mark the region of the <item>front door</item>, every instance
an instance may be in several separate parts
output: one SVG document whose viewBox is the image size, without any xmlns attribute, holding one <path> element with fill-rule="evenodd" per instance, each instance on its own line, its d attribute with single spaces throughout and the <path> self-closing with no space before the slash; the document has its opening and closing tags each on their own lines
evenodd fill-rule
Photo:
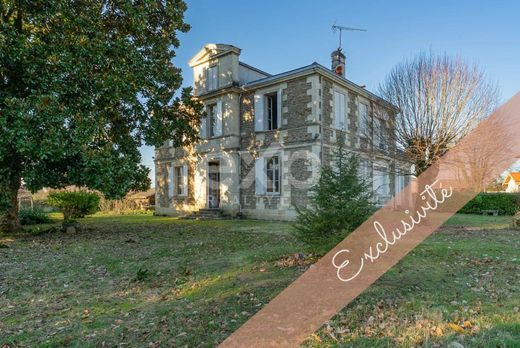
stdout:
<svg viewBox="0 0 520 348">
<path fill-rule="evenodd" d="M 208 208 L 212 208 L 215 209 L 220 207 L 220 179 L 219 162 L 215 161 L 216 162 L 209 162 L 208 167 Z"/>
</svg>

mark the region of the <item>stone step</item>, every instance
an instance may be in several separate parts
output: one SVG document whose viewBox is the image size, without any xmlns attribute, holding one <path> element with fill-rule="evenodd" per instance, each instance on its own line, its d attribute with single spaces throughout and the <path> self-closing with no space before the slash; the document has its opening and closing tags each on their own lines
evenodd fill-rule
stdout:
<svg viewBox="0 0 520 348">
<path fill-rule="evenodd" d="M 219 209 L 203 208 L 198 211 L 192 213 L 184 217 L 184 219 L 201 220 L 208 219 L 206 220 L 213 219 L 228 219 L 223 214 L 222 210 Z"/>
</svg>

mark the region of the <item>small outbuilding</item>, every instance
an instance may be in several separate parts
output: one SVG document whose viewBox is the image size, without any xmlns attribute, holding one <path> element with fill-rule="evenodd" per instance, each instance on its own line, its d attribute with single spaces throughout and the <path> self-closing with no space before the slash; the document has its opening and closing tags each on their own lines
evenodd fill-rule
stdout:
<svg viewBox="0 0 520 348">
<path fill-rule="evenodd" d="M 520 172 L 510 172 L 505 178 L 502 184 L 502 189 L 506 192 L 520 192 Z"/>
</svg>

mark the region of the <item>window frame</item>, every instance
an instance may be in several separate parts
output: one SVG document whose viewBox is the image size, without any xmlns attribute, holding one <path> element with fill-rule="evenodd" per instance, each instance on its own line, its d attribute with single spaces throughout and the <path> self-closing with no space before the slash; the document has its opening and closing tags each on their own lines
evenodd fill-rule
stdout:
<svg viewBox="0 0 520 348">
<path fill-rule="evenodd" d="M 278 103 L 280 102 L 278 99 L 278 91 L 264 94 L 264 102 L 266 127 L 265 128 L 266 131 L 277 130 L 278 128 L 279 119 L 280 115 L 278 115 Z M 272 100 L 276 101 L 273 106 Z"/>
<path fill-rule="evenodd" d="M 272 155 L 274 156 L 265 157 L 265 167 L 264 174 L 266 179 L 265 182 L 265 195 L 281 195 L 281 160 L 279 155 Z M 276 165 L 277 167 L 270 169 L 269 168 L 270 163 L 276 159 Z M 269 173 L 271 170 L 271 174 Z"/>
<path fill-rule="evenodd" d="M 216 101 L 215 103 L 212 103 L 208 104 L 207 109 L 208 110 L 207 115 L 207 127 L 206 134 L 207 138 L 212 138 L 216 137 L 217 123 L 217 115 L 218 109 L 217 111 L 218 106 Z"/>
<path fill-rule="evenodd" d="M 378 148 L 382 150 L 385 150 L 386 148 L 385 140 L 386 136 L 386 121 L 380 118 L 378 118 L 378 140 L 379 138 L 378 144 Z"/>
<path fill-rule="evenodd" d="M 363 101 L 359 101 L 361 102 L 358 102 L 358 113 L 359 133 L 360 135 L 366 137 L 369 135 L 369 105 Z M 362 115 L 361 110 L 363 106 L 366 112 L 365 115 Z"/>
<path fill-rule="evenodd" d="M 332 128 L 343 131 L 347 131 L 347 115 L 346 106 L 347 94 L 339 90 L 334 90 L 333 93 L 334 106 L 333 107 L 333 117 Z M 337 102 L 343 99 L 343 105 L 341 105 Z M 337 110 L 338 106 L 340 108 L 339 113 Z M 339 115 L 340 119 L 337 119 L 338 113 Z M 338 98 L 335 96 L 338 95 Z"/>
<path fill-rule="evenodd" d="M 183 167 L 181 166 L 174 166 L 174 195 L 177 196 L 182 196 L 183 194 Z"/>
</svg>

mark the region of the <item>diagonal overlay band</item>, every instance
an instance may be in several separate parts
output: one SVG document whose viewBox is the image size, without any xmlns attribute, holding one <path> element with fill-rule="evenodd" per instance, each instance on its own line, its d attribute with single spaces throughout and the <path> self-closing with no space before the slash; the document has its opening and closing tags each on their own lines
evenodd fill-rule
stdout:
<svg viewBox="0 0 520 348">
<path fill-rule="evenodd" d="M 352 233 L 296 280 L 222 343 L 220 347 L 295 347 L 360 294 L 461 208 L 488 184 L 514 163 L 520 155 L 520 92 L 480 124 L 457 145 Z"/>
</svg>

